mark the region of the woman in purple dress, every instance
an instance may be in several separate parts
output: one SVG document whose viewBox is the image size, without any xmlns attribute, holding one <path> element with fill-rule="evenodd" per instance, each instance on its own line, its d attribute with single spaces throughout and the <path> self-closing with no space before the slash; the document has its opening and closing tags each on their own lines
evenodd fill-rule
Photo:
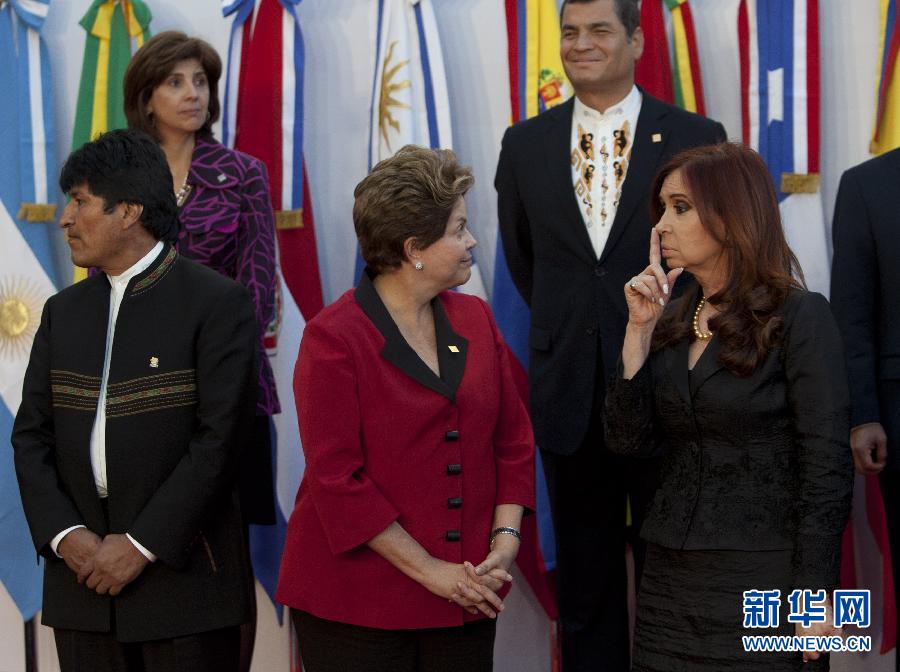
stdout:
<svg viewBox="0 0 900 672">
<path fill-rule="evenodd" d="M 124 77 L 124 105 L 129 127 L 146 131 L 158 140 L 168 160 L 179 210 L 180 230 L 177 245 L 178 252 L 243 284 L 254 301 L 257 319 L 259 375 L 256 424 L 239 471 L 241 505 L 246 524 L 273 524 L 275 519 L 270 430 L 270 416 L 281 411 L 273 374 L 264 346 L 264 335 L 275 314 L 276 292 L 275 228 L 266 167 L 257 158 L 227 148 L 213 138 L 211 128 L 221 112 L 216 88 L 223 68 L 216 50 L 205 41 L 174 31 L 166 31 L 147 41 L 131 60 Z"/>
</svg>

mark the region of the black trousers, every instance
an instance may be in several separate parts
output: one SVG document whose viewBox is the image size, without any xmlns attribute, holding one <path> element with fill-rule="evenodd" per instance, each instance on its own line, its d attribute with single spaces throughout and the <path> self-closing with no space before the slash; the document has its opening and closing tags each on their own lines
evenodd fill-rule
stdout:
<svg viewBox="0 0 900 672">
<path fill-rule="evenodd" d="M 599 372 L 591 426 L 583 443 L 571 456 L 540 450 L 547 483 L 556 538 L 558 599 L 560 611 L 563 672 L 628 672 L 630 665 L 629 623 L 627 609 L 627 578 L 625 556 L 626 541 L 631 542 L 634 553 L 636 582 L 638 587 L 646 550 L 637 533 L 656 485 L 656 461 L 638 460 L 613 455 L 605 447 L 601 412 L 605 391 L 604 376 Z M 626 530 L 626 503 L 631 500 L 632 528 Z"/>
<path fill-rule="evenodd" d="M 892 469 L 882 471 L 879 478 L 882 497 L 884 501 L 892 562 L 892 568 L 895 591 L 895 600 L 900 614 L 900 471 Z M 900 655 L 896 655 L 895 669 L 900 672 Z M 898 619 L 898 638 L 900 638 L 900 619 Z"/>
<path fill-rule="evenodd" d="M 496 625 L 496 620 L 484 619 L 456 627 L 409 630 L 385 630 L 352 625 L 321 619 L 302 611 L 291 610 L 291 618 L 297 633 L 301 657 L 305 672 L 488 672 L 493 669 L 493 653 Z"/>
<path fill-rule="evenodd" d="M 57 650 L 61 672 L 237 672 L 239 660 L 239 627 L 235 626 L 171 639 L 132 643 L 120 643 L 111 632 L 100 633 L 61 629 L 54 629 Z"/>
</svg>

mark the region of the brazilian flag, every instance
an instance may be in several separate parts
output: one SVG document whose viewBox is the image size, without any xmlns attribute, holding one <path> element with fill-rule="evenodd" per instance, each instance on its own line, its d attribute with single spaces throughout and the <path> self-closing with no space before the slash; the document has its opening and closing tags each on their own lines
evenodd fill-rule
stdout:
<svg viewBox="0 0 900 672">
<path fill-rule="evenodd" d="M 123 128 L 127 125 L 123 105 L 123 81 L 125 71 L 132 54 L 132 49 L 137 50 L 150 36 L 149 25 L 152 17 L 149 8 L 142 0 L 95 0 L 79 23 L 87 32 L 82 70 L 77 101 L 72 148 L 77 149 L 98 135 L 112 129 Z M 74 281 L 86 278 L 86 270 L 76 267 Z"/>
</svg>

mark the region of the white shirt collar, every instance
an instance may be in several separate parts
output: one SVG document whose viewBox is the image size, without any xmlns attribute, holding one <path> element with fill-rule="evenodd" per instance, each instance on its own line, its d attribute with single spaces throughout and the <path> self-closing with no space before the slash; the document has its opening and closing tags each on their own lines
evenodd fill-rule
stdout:
<svg viewBox="0 0 900 672">
<path fill-rule="evenodd" d="M 164 246 L 164 244 L 160 239 L 149 252 L 128 269 L 118 276 L 111 276 L 107 274 L 107 277 L 112 287 L 116 289 L 123 289 L 131 279 L 142 272 L 147 269 L 160 253 Z"/>
<path fill-rule="evenodd" d="M 636 85 L 633 85 L 629 93 L 622 100 L 603 111 L 596 110 L 586 105 L 576 95 L 574 102 L 574 114 L 578 117 L 586 118 L 598 121 L 610 120 L 611 119 L 628 118 L 635 117 L 640 108 L 642 98 L 639 90 Z"/>
</svg>

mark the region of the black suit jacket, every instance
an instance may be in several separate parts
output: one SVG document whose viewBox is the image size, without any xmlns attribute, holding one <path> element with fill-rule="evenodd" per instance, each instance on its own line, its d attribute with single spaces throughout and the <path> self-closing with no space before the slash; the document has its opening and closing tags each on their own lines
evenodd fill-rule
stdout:
<svg viewBox="0 0 900 672">
<path fill-rule="evenodd" d="M 832 308 L 844 338 L 852 401 L 851 426 L 880 421 L 888 435 L 888 468 L 900 470 L 900 260 L 900 148 L 863 163 L 845 172 L 841 180 L 836 203 L 833 224 L 834 253 L 831 286 Z"/>
<path fill-rule="evenodd" d="M 601 258 L 596 257 L 574 193 L 570 162 L 572 118 L 574 99 L 508 129 L 504 137 L 495 182 L 498 195 L 499 226 L 507 262 L 514 282 L 531 310 L 529 379 L 532 417 L 537 445 L 554 453 L 571 454 L 578 448 L 588 431 L 596 392 L 602 394 L 604 375 L 596 372 L 613 372 L 623 341 L 628 314 L 622 289 L 627 279 L 647 266 L 651 222 L 649 214 L 650 184 L 665 160 L 684 148 L 724 141 L 726 136 L 722 125 L 664 103 L 644 93 L 631 158 L 616 216 Z"/>
<path fill-rule="evenodd" d="M 669 548 L 695 550 L 793 550 L 794 588 L 834 588 L 839 578 L 840 540 L 850 510 L 853 470 L 848 441 L 849 402 L 841 339 L 826 300 L 820 294 L 794 290 L 781 309 L 784 321 L 783 340 L 751 375 L 741 379 L 724 368 L 719 360 L 720 341 L 714 336 L 689 375 L 687 339 L 651 354 L 641 370 L 631 380 L 616 378 L 607 390 L 605 419 L 607 444 L 614 452 L 648 457 L 662 454 L 659 485 L 641 529 L 642 538 Z M 671 302 L 666 310 L 677 310 L 682 301 L 699 302 L 698 291 L 692 291 Z"/>
<path fill-rule="evenodd" d="M 113 610 L 117 638 L 122 641 L 164 639 L 239 624 L 248 618 L 249 571 L 234 485 L 236 460 L 254 416 L 256 389 L 254 374 L 255 320 L 249 296 L 241 286 L 214 271 L 178 256 L 168 244 L 148 269 L 130 281 L 118 313 L 108 379 L 106 436 L 108 525 L 97 493 L 91 468 L 90 441 L 100 392 L 111 288 L 105 274 L 97 274 L 48 299 L 32 349 L 12 438 L 22 502 L 36 549 L 46 558 L 42 622 L 48 626 L 86 631 L 108 631 Z M 77 583 L 75 574 L 51 551 L 50 540 L 61 531 L 81 523 L 99 535 L 127 532 L 158 557 L 116 598 L 100 595 Z"/>
</svg>

